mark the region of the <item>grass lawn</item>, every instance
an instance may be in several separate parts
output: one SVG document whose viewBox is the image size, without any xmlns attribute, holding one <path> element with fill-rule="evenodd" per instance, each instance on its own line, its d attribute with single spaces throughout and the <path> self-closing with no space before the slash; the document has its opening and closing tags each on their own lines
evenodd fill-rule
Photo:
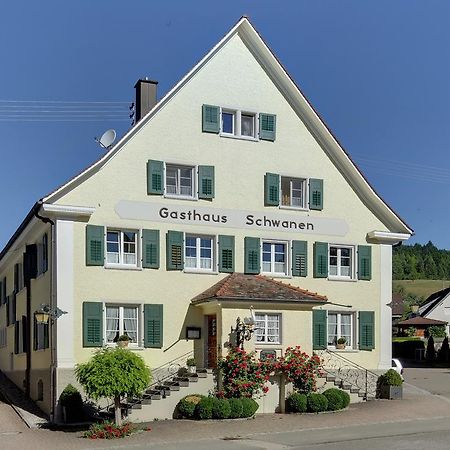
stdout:
<svg viewBox="0 0 450 450">
<path fill-rule="evenodd" d="M 393 287 L 395 291 L 398 286 L 403 286 L 405 292 L 417 295 L 423 297 L 424 299 L 434 292 L 450 287 L 450 281 L 434 280 L 393 280 Z"/>
</svg>

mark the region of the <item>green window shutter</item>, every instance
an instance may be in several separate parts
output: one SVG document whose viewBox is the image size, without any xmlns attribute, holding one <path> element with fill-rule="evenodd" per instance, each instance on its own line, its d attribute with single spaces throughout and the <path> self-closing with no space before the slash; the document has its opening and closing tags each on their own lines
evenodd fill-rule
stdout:
<svg viewBox="0 0 450 450">
<path fill-rule="evenodd" d="M 313 274 L 314 278 L 324 278 L 328 277 L 328 243 L 319 242 L 315 242 L 313 247 L 314 253 L 314 272 Z"/>
<path fill-rule="evenodd" d="M 20 330 L 20 323 L 19 321 L 15 321 L 14 324 L 14 353 L 17 354 L 19 353 L 19 348 Z"/>
<path fill-rule="evenodd" d="M 206 105 L 202 105 L 202 131 L 210 133 L 219 133 L 220 129 L 220 109 L 218 106 Z"/>
<path fill-rule="evenodd" d="M 4 304 L 3 291 L 3 280 L 0 280 L 0 305 Z"/>
<path fill-rule="evenodd" d="M 176 231 L 168 231 L 166 238 L 166 246 L 167 252 L 166 256 L 167 270 L 182 270 L 184 266 L 183 249 L 183 233 Z"/>
<path fill-rule="evenodd" d="M 149 268 L 158 269 L 160 265 L 160 235 L 159 230 L 147 230 L 143 229 L 142 232 L 142 268 Z"/>
<path fill-rule="evenodd" d="M 83 347 L 101 347 L 103 344 L 103 304 L 100 302 L 83 302 Z"/>
<path fill-rule="evenodd" d="M 359 245 L 358 248 L 358 279 L 363 280 L 371 280 L 372 265 L 371 258 L 371 246 Z"/>
<path fill-rule="evenodd" d="M 86 266 L 102 266 L 104 263 L 104 227 L 102 226 L 86 225 Z"/>
<path fill-rule="evenodd" d="M 319 179 L 309 179 L 309 208 L 313 210 L 323 210 L 323 180 Z"/>
<path fill-rule="evenodd" d="M 163 304 L 144 304 L 144 346 L 148 348 L 162 348 L 163 344 Z"/>
<path fill-rule="evenodd" d="M 7 294 L 6 296 L 7 288 L 7 281 L 6 277 L 3 278 L 2 289 L 2 293 L 3 291 L 2 298 L 2 303 L 5 304 L 6 304 L 7 300 Z"/>
<path fill-rule="evenodd" d="M 307 241 L 292 241 L 292 275 L 296 276 L 307 277 Z"/>
<path fill-rule="evenodd" d="M 279 206 L 279 188 L 280 178 L 278 174 L 266 173 L 265 178 L 265 192 L 264 190 L 265 204 L 267 206 Z"/>
<path fill-rule="evenodd" d="M 219 245 L 219 272 L 231 273 L 234 272 L 234 266 L 235 240 L 234 236 L 219 235 L 218 241 Z"/>
<path fill-rule="evenodd" d="M 44 327 L 44 347 L 45 349 L 49 348 L 49 325 L 48 323 L 43 325 Z"/>
<path fill-rule="evenodd" d="M 148 160 L 147 165 L 147 195 L 162 195 L 164 186 L 164 163 L 161 161 L 152 160 Z"/>
<path fill-rule="evenodd" d="M 246 237 L 244 239 L 244 252 L 245 256 L 244 269 L 245 274 L 260 274 L 260 238 Z"/>
<path fill-rule="evenodd" d="M 214 166 L 198 166 L 198 197 L 204 199 L 210 199 L 214 198 L 215 194 L 215 181 Z"/>
<path fill-rule="evenodd" d="M 327 345 L 327 314 L 326 310 L 313 310 L 313 350 L 326 349 Z"/>
<path fill-rule="evenodd" d="M 374 311 L 359 311 L 359 350 L 371 350 L 375 348 L 375 341 L 374 330 L 375 332 L 374 323 Z"/>
<path fill-rule="evenodd" d="M 36 352 L 37 348 L 37 335 L 38 331 L 37 328 L 38 326 L 36 318 L 34 316 L 33 327 L 33 348 Z"/>
<path fill-rule="evenodd" d="M 271 114 L 261 113 L 259 116 L 259 126 L 260 124 L 259 136 L 261 140 L 275 141 L 276 133 L 276 115 Z"/>
</svg>

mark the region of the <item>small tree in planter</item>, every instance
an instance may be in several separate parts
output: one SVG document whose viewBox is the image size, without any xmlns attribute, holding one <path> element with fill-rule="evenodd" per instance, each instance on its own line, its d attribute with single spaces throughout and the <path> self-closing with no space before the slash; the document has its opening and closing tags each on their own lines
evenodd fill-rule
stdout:
<svg viewBox="0 0 450 450">
<path fill-rule="evenodd" d="M 87 363 L 76 365 L 75 374 L 78 381 L 83 387 L 88 396 L 96 400 L 100 398 L 114 398 L 115 422 L 118 426 L 122 424 L 121 411 L 121 399 L 125 396 L 139 396 L 147 387 L 151 380 L 151 374 L 149 369 L 142 358 L 128 350 L 120 348 L 108 348 L 99 350 Z"/>
<path fill-rule="evenodd" d="M 389 369 L 386 373 L 380 376 L 377 381 L 377 397 L 382 398 L 393 400 L 398 399 L 402 399 L 402 387 L 403 381 L 400 375 L 394 369 Z"/>
</svg>

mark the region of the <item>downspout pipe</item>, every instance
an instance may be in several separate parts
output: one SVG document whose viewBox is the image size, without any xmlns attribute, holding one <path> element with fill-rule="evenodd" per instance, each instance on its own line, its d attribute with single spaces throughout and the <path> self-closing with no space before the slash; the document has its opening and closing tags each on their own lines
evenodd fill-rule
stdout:
<svg viewBox="0 0 450 450">
<path fill-rule="evenodd" d="M 47 224 L 51 225 L 51 253 L 50 282 L 50 306 L 52 310 L 56 307 L 55 294 L 56 290 L 54 285 L 56 266 L 56 225 L 54 221 L 47 217 L 43 217 L 39 213 L 43 203 L 41 199 L 33 206 L 33 213 L 36 218 Z M 53 326 L 55 322 L 51 321 L 51 330 L 49 330 L 50 357 L 51 361 L 50 368 L 50 397 L 51 401 L 50 418 L 50 422 L 54 422 L 55 416 L 56 394 L 56 389 L 55 385 L 56 379 L 56 373 L 55 360 L 56 352 Z M 27 368 L 28 374 L 27 383 L 30 384 L 31 368 L 31 332 L 29 332 L 29 340 L 28 351 L 30 354 L 30 367 L 28 367 L 28 353 L 27 356 Z M 31 313 L 31 301 L 27 301 L 27 311 L 30 307 L 30 315 Z M 30 322 L 31 324 L 31 314 L 30 316 Z M 32 329 L 29 326 L 29 331 Z"/>
</svg>

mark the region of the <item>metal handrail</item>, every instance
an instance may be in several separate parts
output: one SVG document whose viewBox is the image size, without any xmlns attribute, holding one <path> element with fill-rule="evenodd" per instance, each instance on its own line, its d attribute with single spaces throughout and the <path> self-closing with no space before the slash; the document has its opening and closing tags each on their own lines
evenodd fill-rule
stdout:
<svg viewBox="0 0 450 450">
<path fill-rule="evenodd" d="M 148 389 L 152 387 L 162 383 L 175 376 L 180 368 L 184 367 L 187 359 L 193 356 L 193 350 L 188 352 L 175 358 L 156 368 L 152 369 L 152 373 L 155 375 L 155 379 L 149 385 Z"/>
<path fill-rule="evenodd" d="M 328 364 L 332 363 L 328 367 L 322 364 L 322 369 L 328 374 L 337 377 L 343 382 L 347 382 L 353 387 L 362 390 L 364 399 L 368 399 L 369 395 L 375 396 L 378 377 L 377 374 L 350 360 L 339 354 L 326 349 L 316 352 L 323 362 L 323 355 L 327 355 L 329 358 L 327 362 Z"/>
</svg>

